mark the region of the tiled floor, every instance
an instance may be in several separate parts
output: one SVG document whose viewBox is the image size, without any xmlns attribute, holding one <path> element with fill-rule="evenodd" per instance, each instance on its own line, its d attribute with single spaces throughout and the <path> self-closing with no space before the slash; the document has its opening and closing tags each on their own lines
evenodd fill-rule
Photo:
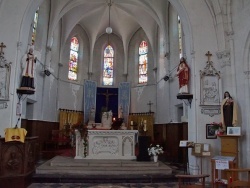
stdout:
<svg viewBox="0 0 250 188">
<path fill-rule="evenodd" d="M 170 182 L 166 183 L 129 183 L 111 184 L 94 184 L 76 183 L 35 183 L 31 184 L 28 188 L 178 188 L 178 187 L 177 183 L 173 182 Z"/>
</svg>

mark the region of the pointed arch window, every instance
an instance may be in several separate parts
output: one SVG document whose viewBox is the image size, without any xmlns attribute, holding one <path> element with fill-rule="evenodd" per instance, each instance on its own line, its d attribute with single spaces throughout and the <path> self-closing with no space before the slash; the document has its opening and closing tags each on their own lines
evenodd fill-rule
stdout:
<svg viewBox="0 0 250 188">
<path fill-rule="evenodd" d="M 113 71 L 114 55 L 114 50 L 111 45 L 109 45 L 105 48 L 104 53 L 103 74 L 103 85 L 113 85 Z"/>
<path fill-rule="evenodd" d="M 139 73 L 139 84 L 143 83 L 147 83 L 148 79 L 148 74 L 147 76 L 148 68 L 148 45 L 146 41 L 142 41 L 140 44 L 139 49 L 139 65 L 138 69 Z"/>
<path fill-rule="evenodd" d="M 37 29 L 38 17 L 39 8 L 38 8 L 35 13 L 32 26 L 32 34 L 31 39 L 31 43 L 33 46 L 35 42 Z"/>
<path fill-rule="evenodd" d="M 70 50 L 70 57 L 69 64 L 68 79 L 71 80 L 77 80 L 77 76 L 78 62 L 79 45 L 78 39 L 76 37 L 72 37 L 71 41 Z"/>
<path fill-rule="evenodd" d="M 179 41 L 179 56 L 180 58 L 183 57 L 183 40 L 182 37 L 183 39 L 182 34 L 182 26 L 181 21 L 179 15 L 178 18 L 178 27 Z"/>
</svg>

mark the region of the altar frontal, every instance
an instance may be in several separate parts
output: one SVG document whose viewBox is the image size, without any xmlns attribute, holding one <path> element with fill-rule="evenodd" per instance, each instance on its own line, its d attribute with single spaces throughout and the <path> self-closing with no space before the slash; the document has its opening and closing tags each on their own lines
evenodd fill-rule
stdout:
<svg viewBox="0 0 250 188">
<path fill-rule="evenodd" d="M 135 152 L 135 145 L 137 141 L 138 130 L 88 130 L 87 156 L 85 158 L 84 153 L 84 147 L 82 142 L 81 139 L 76 139 L 76 154 L 75 159 L 124 159 L 131 160 L 136 159 Z"/>
</svg>

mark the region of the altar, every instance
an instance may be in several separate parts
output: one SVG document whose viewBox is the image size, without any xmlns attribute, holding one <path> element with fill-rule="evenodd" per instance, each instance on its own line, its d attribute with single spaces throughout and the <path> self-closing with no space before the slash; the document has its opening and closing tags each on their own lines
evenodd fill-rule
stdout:
<svg viewBox="0 0 250 188">
<path fill-rule="evenodd" d="M 138 131 L 136 130 L 88 130 L 88 138 L 87 147 L 84 147 L 84 143 L 80 137 L 80 132 L 76 133 L 76 154 L 75 159 L 124 159 L 131 160 L 136 159 L 135 152 L 135 145 L 137 141 Z M 84 150 L 87 149 L 87 154 L 88 155 L 84 156 Z"/>
</svg>

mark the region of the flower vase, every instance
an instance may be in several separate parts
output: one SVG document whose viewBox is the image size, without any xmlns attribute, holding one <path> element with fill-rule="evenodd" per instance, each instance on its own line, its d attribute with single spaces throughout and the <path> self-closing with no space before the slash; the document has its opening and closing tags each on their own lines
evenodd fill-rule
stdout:
<svg viewBox="0 0 250 188">
<path fill-rule="evenodd" d="M 219 131 L 217 130 L 215 130 L 215 135 L 218 135 Z"/>
<path fill-rule="evenodd" d="M 154 157 L 153 155 L 154 162 L 157 162 L 158 160 L 158 156 L 156 154 Z"/>
<path fill-rule="evenodd" d="M 216 135 L 220 136 L 224 134 L 224 132 L 222 131 L 218 131 L 218 134 Z"/>
</svg>

